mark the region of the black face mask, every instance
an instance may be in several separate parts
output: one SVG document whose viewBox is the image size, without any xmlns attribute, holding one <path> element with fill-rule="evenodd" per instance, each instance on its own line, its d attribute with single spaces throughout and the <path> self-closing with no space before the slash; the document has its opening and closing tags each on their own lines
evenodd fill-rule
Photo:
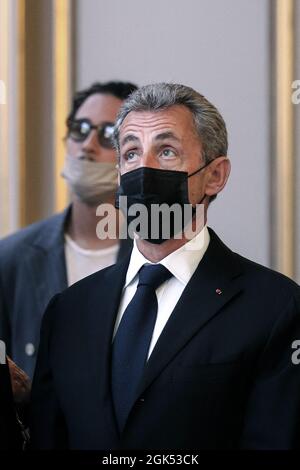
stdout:
<svg viewBox="0 0 300 470">
<path fill-rule="evenodd" d="M 189 175 L 187 172 L 179 171 L 155 169 L 147 167 L 141 167 L 121 175 L 120 185 L 116 194 L 116 208 L 120 209 L 124 214 L 129 228 L 128 236 L 133 237 L 133 231 L 141 238 L 155 244 L 160 244 L 169 239 L 174 237 L 174 235 L 182 232 L 184 228 L 191 219 L 195 215 L 196 209 L 190 204 L 188 194 L 188 178 L 203 170 L 210 162 Z M 169 217 L 167 230 L 165 230 L 164 223 L 167 220 L 162 211 L 158 218 L 153 216 L 154 204 L 157 208 L 163 206 L 167 209 L 174 205 L 177 205 L 179 217 L 169 211 Z M 130 227 L 138 216 L 136 213 L 131 213 L 130 209 L 134 209 L 138 206 L 132 207 L 136 204 L 143 205 L 147 211 L 146 220 L 144 217 L 145 224 L 137 224 L 131 231 Z M 198 204 L 201 204 L 206 195 L 205 194 Z M 140 225 L 145 225 L 144 229 Z"/>
</svg>

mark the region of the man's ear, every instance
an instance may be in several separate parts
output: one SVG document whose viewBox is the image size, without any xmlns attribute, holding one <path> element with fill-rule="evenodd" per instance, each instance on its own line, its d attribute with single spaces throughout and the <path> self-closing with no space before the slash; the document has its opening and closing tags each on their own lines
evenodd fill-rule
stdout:
<svg viewBox="0 0 300 470">
<path fill-rule="evenodd" d="M 226 184 L 230 174 L 231 168 L 231 164 L 229 158 L 225 156 L 217 158 L 210 164 L 206 182 L 205 191 L 206 195 L 211 196 L 215 195 L 222 191 Z"/>
</svg>

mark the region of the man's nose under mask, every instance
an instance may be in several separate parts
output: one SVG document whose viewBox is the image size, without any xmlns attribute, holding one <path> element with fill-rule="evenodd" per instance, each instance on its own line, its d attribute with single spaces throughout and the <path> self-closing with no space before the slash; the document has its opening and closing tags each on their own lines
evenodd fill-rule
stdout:
<svg viewBox="0 0 300 470">
<path fill-rule="evenodd" d="M 115 194 L 117 187 L 117 173 L 116 164 L 105 162 L 97 162 L 80 159 L 67 155 L 65 159 L 65 164 L 60 176 L 65 178 L 71 191 L 77 196 L 79 200 L 89 205 L 98 205 L 105 202 Z"/>
<path fill-rule="evenodd" d="M 132 237 L 132 231 L 141 238 L 155 244 L 160 244 L 169 239 L 174 237 L 176 234 L 181 233 L 196 213 L 196 208 L 191 205 L 189 201 L 188 190 L 188 178 L 192 176 L 205 168 L 209 163 L 203 166 L 191 174 L 181 171 L 166 170 L 143 167 L 133 170 L 122 175 L 119 187 L 116 196 L 116 207 L 121 209 L 125 216 L 129 231 L 129 236 Z M 165 211 L 158 215 L 155 209 L 159 207 L 165 208 Z M 198 203 L 202 203 L 205 197 L 205 193 Z M 142 221 L 135 228 L 135 222 Z M 176 212 L 170 212 L 172 206 Z M 139 217 L 143 212 L 145 216 Z"/>
</svg>

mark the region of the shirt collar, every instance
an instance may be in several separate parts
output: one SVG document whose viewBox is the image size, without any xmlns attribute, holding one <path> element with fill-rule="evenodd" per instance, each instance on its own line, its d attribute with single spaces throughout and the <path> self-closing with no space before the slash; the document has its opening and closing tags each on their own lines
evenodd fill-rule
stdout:
<svg viewBox="0 0 300 470">
<path fill-rule="evenodd" d="M 159 263 L 165 266 L 179 281 L 185 285 L 188 283 L 207 249 L 210 241 L 210 236 L 206 224 L 201 231 L 195 237 L 179 248 L 161 260 Z M 135 240 L 126 276 L 125 288 L 134 281 L 141 267 L 145 264 L 155 264 L 148 260 L 138 249 Z"/>
</svg>

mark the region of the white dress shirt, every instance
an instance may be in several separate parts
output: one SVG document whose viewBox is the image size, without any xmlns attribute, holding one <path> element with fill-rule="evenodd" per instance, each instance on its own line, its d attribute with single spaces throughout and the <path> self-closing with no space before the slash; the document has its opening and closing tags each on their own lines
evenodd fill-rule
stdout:
<svg viewBox="0 0 300 470">
<path fill-rule="evenodd" d="M 163 265 L 174 275 L 157 288 L 156 292 L 158 304 L 158 309 L 156 321 L 148 353 L 149 358 L 160 335 L 184 290 L 205 253 L 210 241 L 209 233 L 206 224 L 201 232 L 181 247 L 164 258 L 158 263 Z M 141 267 L 146 264 L 156 264 L 146 259 L 137 247 L 135 241 L 133 248 L 127 272 L 126 279 L 116 320 L 113 337 L 114 337 L 123 315 L 129 303 L 132 299 L 136 291 L 138 284 L 138 273 Z"/>
</svg>

